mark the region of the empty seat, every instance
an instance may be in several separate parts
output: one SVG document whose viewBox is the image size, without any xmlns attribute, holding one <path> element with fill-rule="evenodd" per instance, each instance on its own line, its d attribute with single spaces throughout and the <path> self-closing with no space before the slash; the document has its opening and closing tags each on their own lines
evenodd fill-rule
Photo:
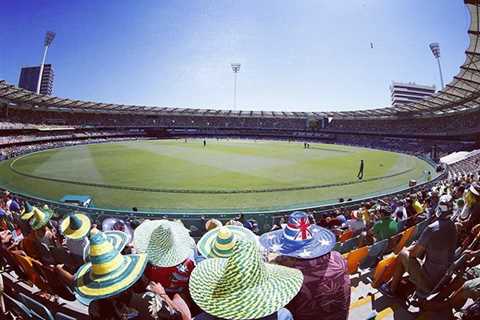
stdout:
<svg viewBox="0 0 480 320">
<path fill-rule="evenodd" d="M 349 252 L 357 247 L 359 242 L 360 238 L 358 235 L 357 237 L 349 239 L 343 243 L 339 250 L 339 252 L 343 254 Z"/>
<path fill-rule="evenodd" d="M 374 272 L 372 284 L 372 288 L 377 288 L 384 283 L 388 281 L 392 278 L 397 262 L 397 256 L 394 254 L 390 254 L 390 255 L 382 259 L 377 265 Z"/>
<path fill-rule="evenodd" d="M 383 256 L 383 255 L 386 251 L 388 247 L 388 239 L 385 239 L 380 241 L 376 242 L 369 247 L 368 253 L 366 257 L 360 265 L 359 267 L 362 269 L 366 269 L 374 267 Z"/>
<path fill-rule="evenodd" d="M 338 241 L 343 243 L 348 240 L 352 238 L 353 236 L 353 232 L 352 230 L 348 230 L 344 232 L 340 235 L 339 239 L 340 240 Z"/>
<path fill-rule="evenodd" d="M 360 264 L 366 258 L 368 254 L 368 248 L 367 246 L 363 246 L 363 247 L 353 250 L 346 254 L 345 253 L 345 257 L 347 261 L 347 265 L 349 274 L 353 274 L 357 272 Z"/>
</svg>

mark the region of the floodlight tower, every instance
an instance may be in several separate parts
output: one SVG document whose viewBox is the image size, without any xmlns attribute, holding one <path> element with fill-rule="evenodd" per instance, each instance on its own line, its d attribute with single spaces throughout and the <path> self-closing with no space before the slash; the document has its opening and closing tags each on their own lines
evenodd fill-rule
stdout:
<svg viewBox="0 0 480 320">
<path fill-rule="evenodd" d="M 237 75 L 240 70 L 241 63 L 232 63 L 231 66 L 232 70 L 234 73 L 234 84 L 233 103 L 233 108 L 235 111 L 236 107 L 237 89 Z"/>
<path fill-rule="evenodd" d="M 38 81 L 36 93 L 39 94 L 40 92 L 41 83 L 43 72 L 44 66 L 46 59 L 48 49 L 56 35 L 55 33 L 51 31 L 47 31 L 44 41 L 44 49 L 42 61 L 40 68 Z"/>
<path fill-rule="evenodd" d="M 433 44 L 432 42 L 429 46 L 433 54 L 437 61 L 439 70 L 441 85 L 441 89 L 445 88 L 444 87 L 443 75 L 442 72 L 440 60 L 440 48 L 439 43 L 435 42 Z"/>
</svg>

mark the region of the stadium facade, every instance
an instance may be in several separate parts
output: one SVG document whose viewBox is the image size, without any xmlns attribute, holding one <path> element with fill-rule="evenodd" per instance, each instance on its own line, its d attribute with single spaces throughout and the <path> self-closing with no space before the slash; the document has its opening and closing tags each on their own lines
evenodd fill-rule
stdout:
<svg viewBox="0 0 480 320">
<path fill-rule="evenodd" d="M 414 102 L 418 102 L 427 98 L 433 95 L 436 91 L 435 86 L 422 85 L 410 82 L 409 83 L 393 82 L 391 86 L 390 86 L 392 106 L 397 106 Z"/>
</svg>

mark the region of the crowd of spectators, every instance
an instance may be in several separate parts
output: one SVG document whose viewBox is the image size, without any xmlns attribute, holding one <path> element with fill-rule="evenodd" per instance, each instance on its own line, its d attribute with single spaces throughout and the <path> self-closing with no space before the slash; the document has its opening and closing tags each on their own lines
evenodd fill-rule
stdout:
<svg viewBox="0 0 480 320">
<path fill-rule="evenodd" d="M 339 250 L 351 239 L 358 238 L 356 248 L 372 247 L 383 241 L 388 241 L 389 251 L 396 251 L 394 273 L 377 286 L 387 296 L 401 296 L 406 281 L 418 292 L 431 292 L 457 258 L 465 259 L 464 267 L 476 271 L 479 253 L 477 241 L 480 237 L 480 190 L 478 171 L 465 175 L 450 176 L 431 187 L 404 196 L 388 197 L 376 201 L 366 202 L 355 208 L 323 212 L 295 212 L 274 221 L 272 231 L 260 235 L 253 222 L 242 216 L 231 221 L 207 220 L 203 234 L 196 243 L 181 221 L 160 220 L 128 221 L 112 218 L 100 222 L 76 211 L 66 216 L 59 216 L 48 207 L 35 207 L 5 191 L 0 202 L 2 264 L 13 266 L 17 276 L 28 280 L 41 289 L 41 297 L 46 301 L 55 301 L 57 296 L 87 305 L 90 319 L 314 319 L 315 315 L 322 314 L 322 319 L 348 319 L 351 292 L 349 251 Z M 467 298 L 480 299 L 480 273 L 462 272 L 442 287 L 444 292 L 433 299 L 421 302 L 421 307 L 427 310 L 442 304 L 442 309 L 461 308 Z M 404 243 L 396 249 L 402 241 L 396 236 L 403 230 L 403 234 L 420 223 L 427 224 L 411 247 Z M 376 263 L 383 263 L 382 256 Z"/>
<path fill-rule="evenodd" d="M 126 130 L 120 130 L 118 131 L 90 131 L 70 133 L 60 133 L 50 132 L 45 134 L 5 136 L 0 138 L 0 160 L 4 160 L 21 155 L 33 152 L 49 149 L 84 144 L 100 143 L 114 141 L 143 139 L 143 132 L 133 132 Z"/>
<path fill-rule="evenodd" d="M 295 115 L 278 112 L 272 113 L 264 112 L 249 112 L 235 113 L 197 110 L 189 109 L 171 109 L 152 113 L 126 112 L 97 113 L 79 112 L 73 114 L 68 112 L 40 111 L 33 111 L 9 108 L 7 112 L 5 107 L 0 106 L 0 128 L 18 128 L 36 126 L 73 126 L 77 127 L 92 126 L 136 126 L 170 128 L 217 129 L 254 129 L 263 130 L 324 131 L 328 133 L 385 134 L 426 136 L 431 135 L 443 136 L 478 133 L 479 129 L 480 113 L 476 112 L 441 116 L 416 118 L 408 117 L 376 118 L 372 117 L 358 118 L 334 118 L 327 124 L 313 128 L 309 124 L 314 116 L 304 113 L 299 113 Z M 326 118 L 318 118 L 324 122 Z"/>
</svg>

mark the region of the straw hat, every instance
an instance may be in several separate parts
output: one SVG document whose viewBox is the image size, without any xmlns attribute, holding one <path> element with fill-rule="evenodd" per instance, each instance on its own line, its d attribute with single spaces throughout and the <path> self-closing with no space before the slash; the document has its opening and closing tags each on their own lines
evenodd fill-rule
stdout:
<svg viewBox="0 0 480 320">
<path fill-rule="evenodd" d="M 199 263 L 190 276 L 189 286 L 191 295 L 196 304 L 204 311 L 211 315 L 221 318 L 238 320 L 249 319 L 258 319 L 274 313 L 286 305 L 299 291 L 303 282 L 303 275 L 301 271 L 295 269 L 263 262 L 255 242 L 239 240 L 235 245 L 231 255 L 228 259 L 217 258 L 207 259 Z"/>
<path fill-rule="evenodd" d="M 76 213 L 68 216 L 61 222 L 60 226 L 60 230 L 63 235 L 68 238 L 73 239 L 80 239 L 86 236 L 90 230 L 91 226 L 90 219 L 85 215 L 80 213 Z"/>
<path fill-rule="evenodd" d="M 195 241 L 190 237 L 189 232 L 181 223 L 165 220 L 146 220 L 135 229 L 133 243 L 138 253 L 146 253 L 148 257 L 148 261 L 152 264 L 159 267 L 170 267 L 175 266 L 184 261 L 193 254 L 195 247 Z"/>
<path fill-rule="evenodd" d="M 329 230 L 316 225 L 311 225 L 306 213 L 301 211 L 296 211 L 289 216 L 287 224 L 285 228 L 263 234 L 260 238 L 261 245 L 266 249 L 271 252 L 286 256 L 290 256 L 301 259 L 310 259 L 322 256 L 328 253 L 334 248 L 336 241 L 335 235 Z"/>
<path fill-rule="evenodd" d="M 47 210 L 43 211 L 35 207 L 33 207 L 32 215 L 29 221 L 31 226 L 33 230 L 37 230 L 40 229 L 46 225 L 47 225 L 53 215 L 53 211 L 49 209 L 50 210 Z"/>
<path fill-rule="evenodd" d="M 199 241 L 197 245 L 198 250 L 203 257 L 208 258 L 212 258 L 216 257 L 221 258 L 225 258 L 231 255 L 235 243 L 239 240 L 247 240 L 256 241 L 255 236 L 253 232 L 243 227 L 237 226 L 229 225 L 216 228 L 206 233 Z"/>
<path fill-rule="evenodd" d="M 96 232 L 90 239 L 89 262 L 80 267 L 74 277 L 75 291 L 78 300 L 84 304 L 89 304 L 92 300 L 102 299 L 114 296 L 126 290 L 137 282 L 142 275 L 146 266 L 146 256 L 142 254 L 138 255 L 122 255 L 112 244 L 105 233 L 101 232 Z"/>
</svg>

